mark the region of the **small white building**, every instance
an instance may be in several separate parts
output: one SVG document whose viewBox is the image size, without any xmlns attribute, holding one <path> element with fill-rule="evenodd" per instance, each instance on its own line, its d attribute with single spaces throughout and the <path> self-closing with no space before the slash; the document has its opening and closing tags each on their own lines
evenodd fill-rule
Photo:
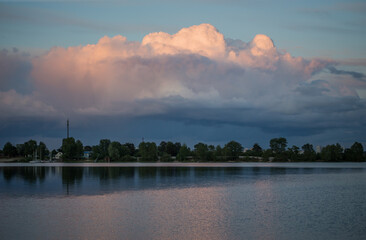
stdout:
<svg viewBox="0 0 366 240">
<path fill-rule="evenodd" d="M 83 155 L 85 159 L 89 159 L 91 157 L 91 153 L 93 152 L 89 151 L 84 151 Z"/>
<path fill-rule="evenodd" d="M 54 157 L 56 160 L 60 160 L 62 157 L 63 153 L 61 152 L 57 152 Z"/>
<path fill-rule="evenodd" d="M 321 153 L 322 147 L 320 146 L 316 146 L 315 152 L 317 153 Z"/>
</svg>

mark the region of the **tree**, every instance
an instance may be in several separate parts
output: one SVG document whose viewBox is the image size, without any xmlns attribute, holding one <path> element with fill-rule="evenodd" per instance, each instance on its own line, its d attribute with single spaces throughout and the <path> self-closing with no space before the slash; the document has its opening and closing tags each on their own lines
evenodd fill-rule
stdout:
<svg viewBox="0 0 366 240">
<path fill-rule="evenodd" d="M 57 152 L 54 148 L 51 153 L 53 157 L 57 154 Z"/>
<path fill-rule="evenodd" d="M 108 157 L 108 150 L 109 144 L 112 142 L 108 139 L 101 139 L 99 144 L 100 158 L 104 158 Z"/>
<path fill-rule="evenodd" d="M 299 159 L 300 148 L 294 145 L 292 147 L 288 149 L 288 154 L 289 158 L 293 161 L 298 161 Z"/>
<path fill-rule="evenodd" d="M 63 152 L 62 158 L 65 160 L 70 160 L 75 158 L 77 153 L 76 145 L 75 140 L 73 137 L 68 137 L 70 138 L 64 138 L 62 144 L 62 154 Z"/>
<path fill-rule="evenodd" d="M 142 161 L 156 161 L 157 159 L 157 147 L 155 143 L 153 142 L 141 142 L 139 145 L 139 152 Z"/>
<path fill-rule="evenodd" d="M 122 156 L 121 151 L 122 146 L 119 142 L 115 141 L 109 144 L 108 150 L 108 154 L 110 158 L 114 161 L 116 161 L 120 160 Z"/>
<path fill-rule="evenodd" d="M 5 156 L 12 157 L 16 156 L 17 152 L 17 150 L 15 146 L 14 146 L 9 142 L 8 142 L 4 145 L 3 149 L 3 153 Z"/>
<path fill-rule="evenodd" d="M 37 153 L 39 154 L 39 158 L 42 159 L 44 159 L 46 155 L 47 156 L 49 153 L 49 152 L 45 143 L 41 142 L 40 142 L 37 148 Z"/>
<path fill-rule="evenodd" d="M 328 145 L 322 149 L 321 154 L 321 156 L 322 160 L 327 161 L 342 161 L 343 157 L 343 150 L 340 144 L 338 143 L 334 145 Z"/>
<path fill-rule="evenodd" d="M 179 142 L 177 142 L 174 144 L 175 146 L 176 155 L 175 156 L 179 153 L 181 147 L 181 143 Z"/>
<path fill-rule="evenodd" d="M 16 147 L 17 151 L 17 155 L 25 157 L 23 156 L 27 155 L 25 153 L 25 144 L 17 144 Z"/>
<path fill-rule="evenodd" d="M 213 145 L 208 145 L 208 149 L 207 158 L 206 156 L 207 161 L 214 161 L 216 159 L 215 152 L 215 146 Z"/>
<path fill-rule="evenodd" d="M 72 137 L 68 137 L 70 138 L 64 138 L 63 140 L 62 147 L 61 147 L 63 155 L 62 156 L 63 159 L 66 160 L 78 159 L 82 158 L 83 154 L 83 145 L 81 141 L 80 140 L 74 141 L 76 140 Z"/>
<path fill-rule="evenodd" d="M 160 161 L 163 162 L 168 162 L 172 161 L 172 159 L 171 155 L 165 152 L 164 152 L 160 158 Z"/>
<path fill-rule="evenodd" d="M 220 159 L 221 160 L 224 154 L 223 155 L 223 150 L 221 146 L 219 145 L 217 145 L 215 151 L 215 159 L 218 160 Z"/>
<path fill-rule="evenodd" d="M 130 150 L 126 145 L 121 145 L 120 149 L 120 153 L 121 157 L 127 156 L 131 156 L 133 155 Z"/>
<path fill-rule="evenodd" d="M 302 155 L 302 159 L 305 161 L 315 161 L 316 159 L 316 153 L 314 149 L 312 144 L 307 143 L 302 146 L 303 153 Z"/>
<path fill-rule="evenodd" d="M 166 148 L 166 153 L 167 153 L 172 156 L 176 156 L 178 152 L 177 149 L 177 147 L 173 142 L 169 141 L 168 143 L 167 141 Z"/>
<path fill-rule="evenodd" d="M 364 161 L 364 155 L 363 157 L 364 150 L 362 144 L 358 142 L 355 142 L 351 147 L 351 148 L 345 150 L 344 157 L 345 161 L 354 161 L 358 162 L 360 161 Z"/>
<path fill-rule="evenodd" d="M 207 144 L 201 143 L 196 143 L 198 144 L 194 145 L 194 153 L 197 159 L 203 161 L 207 160 L 208 148 Z"/>
<path fill-rule="evenodd" d="M 101 159 L 100 155 L 101 155 L 99 148 L 99 145 L 96 145 L 92 146 L 91 158 L 95 160 L 97 160 Z"/>
<path fill-rule="evenodd" d="M 126 143 L 122 145 L 126 147 L 129 149 L 129 155 L 134 156 L 136 152 L 136 149 L 134 144 L 132 143 Z"/>
<path fill-rule="evenodd" d="M 189 148 L 188 148 L 186 144 L 183 144 L 183 146 L 181 146 L 178 154 L 177 155 L 177 159 L 181 161 L 182 161 L 186 160 L 189 155 L 190 157 L 191 152 Z"/>
<path fill-rule="evenodd" d="M 109 156 L 108 149 L 110 142 L 110 140 L 108 139 L 101 139 L 99 143 L 99 145 L 96 145 L 92 147 L 92 151 L 91 158 L 94 159 L 102 159 L 102 160 L 108 157 Z"/>
<path fill-rule="evenodd" d="M 268 161 L 271 160 L 272 157 L 273 159 L 274 155 L 274 154 L 272 150 L 271 149 L 267 149 L 263 151 L 262 157 L 266 160 Z"/>
<path fill-rule="evenodd" d="M 165 141 L 161 141 L 161 142 L 158 147 L 158 151 L 160 156 L 164 153 L 168 152 L 167 151 L 167 143 Z"/>
<path fill-rule="evenodd" d="M 75 144 L 76 144 L 76 156 L 74 156 L 78 159 L 79 159 L 83 158 L 84 154 L 84 148 L 82 142 L 79 140 L 77 140 Z"/>
<path fill-rule="evenodd" d="M 233 160 L 234 160 L 238 159 L 240 155 L 243 151 L 243 148 L 241 144 L 235 141 L 231 141 L 225 145 L 224 148 L 225 155 L 226 155 L 228 159 Z"/>
<path fill-rule="evenodd" d="M 262 156 L 263 152 L 263 150 L 258 143 L 255 143 L 252 148 L 252 151 L 251 152 L 253 156 Z"/>
<path fill-rule="evenodd" d="M 84 146 L 84 151 L 92 151 L 92 147 L 87 145 L 88 146 Z"/>
<path fill-rule="evenodd" d="M 37 142 L 34 140 L 30 140 L 24 143 L 24 150 L 25 156 L 30 157 L 32 157 L 34 155 L 37 148 Z"/>
<path fill-rule="evenodd" d="M 287 146 L 287 142 L 286 138 L 281 137 L 279 138 L 274 138 L 270 140 L 270 147 L 272 151 L 276 154 L 280 154 L 285 152 Z"/>
</svg>

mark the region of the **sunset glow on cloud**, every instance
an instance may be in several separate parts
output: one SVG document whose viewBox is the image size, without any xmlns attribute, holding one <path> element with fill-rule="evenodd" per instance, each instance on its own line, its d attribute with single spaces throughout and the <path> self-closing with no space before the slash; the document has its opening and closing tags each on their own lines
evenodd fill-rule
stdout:
<svg viewBox="0 0 366 240">
<path fill-rule="evenodd" d="M 168 119 L 173 117 L 175 121 L 207 121 L 220 124 L 251 126 L 272 131 L 280 129 L 311 129 L 318 133 L 324 125 L 331 127 L 348 127 L 356 119 L 366 119 L 366 103 L 357 93 L 366 89 L 365 77 L 336 69 L 337 62 L 333 60 L 307 59 L 292 56 L 284 50 L 278 50 L 270 36 L 258 34 L 249 42 L 227 39 L 211 24 L 201 24 L 181 29 L 175 34 L 160 32 L 147 34 L 141 42 L 129 41 L 126 37 L 119 35 L 112 37 L 104 36 L 96 44 L 68 47 L 54 47 L 44 54 L 37 57 L 17 57 L 23 61 L 29 62 L 31 67 L 25 72 L 31 87 L 26 93 L 17 92 L 17 89 L 0 89 L 1 110 L 9 113 L 6 118 L 32 115 L 36 117 L 85 116 L 158 116 Z M 4 59 L 14 59 L 15 54 L 3 52 Z M 336 123 L 329 121 L 328 117 L 336 117 L 342 121 Z M 348 115 L 340 115 L 340 111 L 348 111 Z M 13 66 L 20 61 L 14 60 Z M 7 81 L 6 86 L 14 83 Z M 344 106 L 344 110 L 335 106 Z M 332 80 L 327 79 L 331 74 Z"/>
<path fill-rule="evenodd" d="M 97 44 L 65 48 L 54 47 L 46 54 L 32 60 L 33 67 L 32 74 L 37 91 L 50 103 L 60 109 L 66 108 L 85 113 L 89 111 L 96 113 L 100 112 L 113 114 L 128 112 L 132 114 L 140 112 L 126 107 L 126 102 L 136 102 L 146 99 L 157 100 L 172 97 L 178 97 L 190 101 L 203 100 L 214 101 L 219 105 L 228 104 L 232 101 L 241 101 L 247 104 L 267 104 L 269 102 L 253 101 L 256 96 L 253 92 L 261 92 L 264 88 L 280 86 L 285 87 L 282 91 L 294 90 L 298 84 L 309 79 L 313 73 L 325 67 L 327 63 L 314 60 L 308 61 L 299 57 L 295 58 L 284 52 L 279 53 L 269 37 L 264 35 L 256 35 L 252 41 L 235 47 L 227 44 L 222 35 L 210 24 L 203 24 L 183 29 L 173 35 L 165 33 L 152 33 L 144 37 L 142 43 L 130 42 L 123 36 L 107 37 L 101 38 Z M 160 112 L 161 108 L 156 109 L 144 109 L 149 113 L 156 111 Z M 66 92 L 68 97 L 63 97 Z M 277 93 L 266 93 L 272 95 Z"/>
</svg>

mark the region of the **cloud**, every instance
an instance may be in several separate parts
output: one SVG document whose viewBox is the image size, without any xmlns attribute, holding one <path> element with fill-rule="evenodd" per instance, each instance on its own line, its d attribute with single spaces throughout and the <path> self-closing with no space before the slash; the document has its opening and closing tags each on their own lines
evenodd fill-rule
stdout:
<svg viewBox="0 0 366 240">
<path fill-rule="evenodd" d="M 16 117 L 32 117 L 36 116 L 40 117 L 59 116 L 55 109 L 51 106 L 46 104 L 35 97 L 31 95 L 23 95 L 19 94 L 14 90 L 10 90 L 5 92 L 0 92 L 0 112 L 2 112 L 0 119 L 10 119 Z"/>
<path fill-rule="evenodd" d="M 334 67 L 334 66 L 330 66 L 328 67 L 329 71 L 333 74 L 344 75 L 350 75 L 354 78 L 359 79 L 363 79 L 365 78 L 365 74 L 358 72 L 353 71 L 349 71 L 339 70 Z"/>
<path fill-rule="evenodd" d="M 7 49 L 0 50 L 0 91 L 7 91 L 13 89 L 23 93 L 28 92 L 33 88 L 30 85 L 30 80 L 29 76 L 32 69 L 31 59 L 29 55 L 23 52 L 19 52 L 18 48 L 14 48 L 10 51 L 6 50 Z"/>
<path fill-rule="evenodd" d="M 199 124 L 228 125 L 259 128 L 269 132 L 315 134 L 330 128 L 340 128 L 365 127 L 365 101 L 357 95 L 366 85 L 360 78 L 365 78 L 362 73 L 339 70 L 333 67 L 339 63 L 333 60 L 307 59 L 292 56 L 284 50 L 278 50 L 270 37 L 262 34 L 255 35 L 251 41 L 226 39 L 216 28 L 209 24 L 202 24 L 182 29 L 175 34 L 160 32 L 146 35 L 141 42 L 133 42 L 120 35 L 113 37 L 103 37 L 95 44 L 65 48 L 59 47 L 52 48 L 45 54 L 32 59 L 31 81 L 34 91 L 28 95 L 22 95 L 12 91 L 1 92 L 1 101 L 10 115 L 23 110 L 25 115 L 34 113 L 55 116 L 60 114 L 84 117 L 84 121 L 94 116 L 125 117 L 156 117 L 164 120 Z"/>
<path fill-rule="evenodd" d="M 323 67 L 324 63 L 314 60 L 308 61 L 299 57 L 295 58 L 286 53 L 279 53 L 270 38 L 264 35 L 258 35 L 250 42 L 241 46 L 229 46 L 222 35 L 212 25 L 202 24 L 183 29 L 172 35 L 163 32 L 147 34 L 141 42 L 130 42 L 124 36 L 106 37 L 101 38 L 97 44 L 92 45 L 64 48 L 53 48 L 45 55 L 33 60 L 34 68 L 32 74 L 37 87 L 47 99 L 51 99 L 60 108 L 70 106 L 76 109 L 94 109 L 91 113 L 99 109 L 121 112 L 129 111 L 129 103 L 135 103 L 144 99 L 157 99 L 175 96 L 194 101 L 212 101 L 220 102 L 224 100 L 235 99 L 246 101 L 263 91 L 264 86 L 280 90 L 281 87 L 295 85 L 308 78 L 315 72 Z M 68 97 L 63 97 L 66 92 Z"/>
<path fill-rule="evenodd" d="M 148 34 L 142 41 L 142 46 L 146 45 L 152 49 L 154 53 L 158 55 L 163 54 L 191 54 L 189 53 L 197 54 L 211 58 L 220 58 L 224 57 L 225 53 L 225 45 L 224 36 L 216 30 L 216 28 L 209 24 L 203 24 L 199 25 L 181 29 L 177 34 L 171 35 L 167 33 L 161 32 Z"/>
</svg>

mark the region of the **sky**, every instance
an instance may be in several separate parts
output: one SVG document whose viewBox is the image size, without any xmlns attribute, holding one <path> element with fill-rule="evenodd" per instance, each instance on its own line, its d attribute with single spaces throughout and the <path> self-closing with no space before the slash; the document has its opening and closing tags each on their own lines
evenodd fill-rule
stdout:
<svg viewBox="0 0 366 240">
<path fill-rule="evenodd" d="M 66 132 L 66 120 L 70 119 L 70 135 L 88 145 L 95 145 L 103 138 L 137 144 L 141 141 L 176 141 L 190 145 L 200 142 L 222 146 L 233 139 L 249 149 L 255 142 L 267 149 L 271 138 L 286 137 L 290 146 L 308 143 L 322 146 L 339 142 L 347 148 L 356 141 L 366 144 L 366 1 L 327 0 L 321 1 L 269 0 L 221 0 L 169 1 L 165 0 L 49 1 L 0 1 L 0 147 L 9 141 L 16 145 L 32 139 L 45 142 L 51 149 L 60 147 Z"/>
</svg>

